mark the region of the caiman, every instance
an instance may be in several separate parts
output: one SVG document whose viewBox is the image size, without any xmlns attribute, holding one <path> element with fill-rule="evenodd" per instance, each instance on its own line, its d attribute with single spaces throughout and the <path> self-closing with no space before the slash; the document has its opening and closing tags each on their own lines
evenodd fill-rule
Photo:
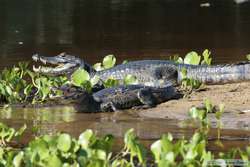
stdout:
<svg viewBox="0 0 250 167">
<path fill-rule="evenodd" d="M 163 87 L 171 83 L 174 85 L 179 84 L 183 78 L 181 70 L 185 68 L 187 72 L 185 77 L 194 79 L 206 84 L 219 84 L 246 81 L 250 80 L 250 62 L 243 62 L 236 64 L 214 65 L 210 66 L 206 65 L 195 65 L 179 64 L 172 61 L 162 60 L 146 60 L 132 61 L 125 64 L 121 64 L 109 69 L 97 71 L 90 65 L 84 61 L 77 57 L 63 53 L 59 55 L 52 57 L 39 56 L 38 54 L 32 56 L 33 60 L 41 62 L 45 64 L 53 64 L 57 67 L 49 67 L 39 66 L 39 68 L 32 68 L 36 72 L 51 75 L 69 74 L 78 68 L 83 68 L 90 73 L 91 78 L 96 75 L 102 80 L 105 80 L 111 77 L 115 79 L 122 80 L 128 75 L 130 74 L 136 77 L 138 84 L 149 86 L 158 87 Z"/>
<path fill-rule="evenodd" d="M 70 99 L 77 99 L 77 107 L 79 111 L 114 111 L 118 109 L 124 109 L 142 105 L 150 107 L 170 99 L 176 96 L 176 91 L 172 85 L 180 84 L 183 77 L 181 72 L 184 67 L 186 70 L 186 77 L 195 79 L 207 84 L 219 84 L 244 81 L 250 80 L 250 62 L 244 62 L 236 64 L 220 65 L 209 66 L 205 65 L 195 65 L 179 64 L 172 61 L 162 60 L 150 60 L 132 61 L 125 64 L 121 64 L 109 69 L 97 71 L 89 64 L 77 57 L 63 53 L 57 56 L 51 57 L 40 56 L 36 54 L 32 56 L 34 61 L 42 62 L 44 64 L 51 64 L 56 66 L 52 67 L 39 66 L 39 68 L 33 67 L 35 72 L 51 75 L 72 74 L 77 68 L 82 68 L 89 72 L 91 77 L 98 76 L 103 81 L 111 77 L 121 81 L 129 74 L 136 77 L 138 85 L 130 85 L 126 86 L 122 85 L 118 87 L 104 89 L 92 94 L 85 92 L 81 93 L 73 91 L 72 96 L 64 96 Z"/>
<path fill-rule="evenodd" d="M 65 94 L 64 98 L 67 100 L 74 100 L 77 111 L 88 112 L 96 112 L 101 111 L 105 112 L 110 111 L 115 111 L 123 109 L 127 109 L 135 107 L 138 108 L 147 108 L 156 106 L 158 104 L 174 98 L 179 96 L 174 87 L 170 85 L 161 88 L 159 87 L 153 87 L 141 85 L 122 85 L 117 87 L 107 88 L 99 91 L 95 93 L 91 94 L 83 90 L 79 92 L 78 90 L 74 91 L 70 90 L 68 92 L 64 90 Z"/>
</svg>

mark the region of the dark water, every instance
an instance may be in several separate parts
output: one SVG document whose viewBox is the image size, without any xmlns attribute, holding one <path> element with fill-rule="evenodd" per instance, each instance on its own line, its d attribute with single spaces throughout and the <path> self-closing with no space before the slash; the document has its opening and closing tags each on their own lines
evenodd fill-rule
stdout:
<svg viewBox="0 0 250 167">
<path fill-rule="evenodd" d="M 27 125 L 27 129 L 24 134 L 19 143 L 13 143 L 13 145 L 21 146 L 25 144 L 36 136 L 47 134 L 54 134 L 58 132 L 65 132 L 69 133 L 77 138 L 84 130 L 91 129 L 95 131 L 97 135 L 102 136 L 108 134 L 112 134 L 116 137 L 114 150 L 117 150 L 123 146 L 123 138 L 126 131 L 132 128 L 135 129 L 135 133 L 143 144 L 149 147 L 152 143 L 160 138 L 162 134 L 171 133 L 175 139 L 181 139 L 184 135 L 188 140 L 193 134 L 198 126 L 190 121 L 188 125 L 185 121 L 162 118 L 143 118 L 138 116 L 136 111 L 128 111 L 112 113 L 100 113 L 96 114 L 84 113 L 77 113 L 72 107 L 68 106 L 66 107 L 58 106 L 51 108 L 17 108 L 13 109 L 9 108 L 0 110 L 0 121 L 15 128 L 20 128 L 24 123 Z M 209 145 L 208 149 L 212 151 L 227 151 L 234 147 L 239 147 L 245 149 L 245 146 L 250 144 L 250 132 L 243 129 L 225 129 L 227 128 L 221 130 L 221 140 L 224 146 L 225 147 L 218 147 L 215 142 L 217 138 L 217 130 L 212 128 L 209 137 Z"/>
<path fill-rule="evenodd" d="M 173 54 L 178 53 L 182 55 L 188 51 L 193 50 L 200 51 L 206 48 L 211 49 L 216 63 L 244 60 L 244 55 L 250 52 L 250 3 L 237 4 L 232 0 L 215 0 L 210 2 L 210 7 L 199 7 L 203 1 L 197 0 L 158 0 L 154 1 L 140 0 L 128 0 L 124 1 L 118 0 L 42 0 L 13 0 L 9 1 L 5 0 L 1 0 L 0 5 L 0 56 L 1 60 L 0 67 L 2 67 L 13 64 L 20 60 L 29 60 L 32 54 L 37 53 L 52 55 L 62 52 L 68 52 L 82 57 L 92 63 L 98 61 L 104 56 L 111 53 L 116 55 L 121 62 L 124 59 L 141 59 L 145 58 L 164 59 Z"/>
<path fill-rule="evenodd" d="M 38 53 L 49 55 L 53 55 L 63 52 L 67 52 L 81 57 L 91 63 L 99 61 L 107 54 L 114 54 L 120 62 L 125 59 L 166 59 L 171 55 L 177 53 L 181 55 L 192 50 L 201 51 L 206 48 L 212 51 L 214 62 L 218 63 L 231 62 L 245 60 L 245 55 L 250 53 L 250 3 L 237 4 L 230 0 L 215 0 L 210 2 L 210 7 L 201 7 L 202 0 L 157 0 L 153 1 L 141 0 L 38 0 L 0 0 L 0 69 L 15 64 L 19 61 L 30 60 L 31 54 Z M 22 110 L 24 109 L 2 110 L 0 120 L 10 125 L 17 127 L 25 123 L 29 125 L 25 140 L 31 138 L 33 134 L 53 133 L 57 131 L 66 131 L 76 136 L 85 129 L 89 128 L 94 129 L 100 134 L 112 133 L 120 138 L 126 130 L 133 127 L 140 138 L 148 142 L 158 138 L 163 133 L 172 132 L 176 138 L 183 135 L 190 135 L 193 130 L 188 128 L 180 128 L 177 120 L 159 119 L 151 119 L 141 118 L 132 112 L 96 114 L 82 114 L 76 113 L 70 109 L 60 108 L 52 108 Z M 242 131 L 224 130 L 227 135 L 241 138 L 250 132 Z M 228 142 L 229 145 L 245 146 L 249 141 L 241 142 Z M 37 127 L 35 132 L 31 131 L 32 126 Z"/>
</svg>

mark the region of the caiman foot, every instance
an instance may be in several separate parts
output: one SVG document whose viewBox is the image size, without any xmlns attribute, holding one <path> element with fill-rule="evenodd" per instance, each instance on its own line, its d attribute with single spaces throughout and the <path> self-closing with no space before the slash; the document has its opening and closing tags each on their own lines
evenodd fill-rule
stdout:
<svg viewBox="0 0 250 167">
<path fill-rule="evenodd" d="M 106 112 L 112 112 L 117 111 L 117 109 L 114 104 L 113 102 L 104 102 L 106 103 L 101 103 L 100 107 L 101 111 Z"/>
</svg>

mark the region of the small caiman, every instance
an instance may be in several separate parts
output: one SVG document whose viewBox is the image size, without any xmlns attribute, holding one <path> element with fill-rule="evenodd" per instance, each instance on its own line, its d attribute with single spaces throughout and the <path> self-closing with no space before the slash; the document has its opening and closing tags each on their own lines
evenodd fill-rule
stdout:
<svg viewBox="0 0 250 167">
<path fill-rule="evenodd" d="M 170 85 L 161 88 L 159 87 L 153 87 L 141 85 L 122 85 L 117 87 L 107 88 L 103 89 L 95 93 L 91 94 L 84 90 L 80 91 L 76 90 L 74 91 L 70 90 L 70 88 L 68 92 L 64 90 L 65 94 L 63 99 L 72 100 L 74 103 L 77 111 L 83 112 L 114 111 L 136 107 L 142 108 L 146 108 L 153 107 L 160 103 L 164 102 L 170 99 L 176 98 L 181 94 L 178 94 L 174 87 Z"/>
<path fill-rule="evenodd" d="M 179 64 L 172 61 L 162 60 L 146 60 L 132 61 L 125 64 L 121 64 L 109 69 L 104 70 L 100 71 L 95 71 L 89 64 L 77 57 L 63 53 L 59 55 L 52 57 L 39 56 L 38 54 L 32 56 L 33 60 L 41 62 L 45 64 L 49 63 L 50 64 L 59 65 L 55 67 L 45 67 L 39 66 L 39 68 L 32 68 L 36 72 L 52 75 L 69 74 L 78 68 L 83 68 L 90 73 L 91 78 L 96 75 L 102 80 L 105 80 L 111 77 L 115 79 L 122 80 L 129 74 L 135 76 L 139 84 L 149 86 L 159 87 L 163 87 L 171 83 L 174 85 L 179 84 L 183 78 L 182 73 L 182 69 L 185 68 L 187 73 L 185 77 L 194 79 L 202 82 L 208 84 L 219 84 L 237 82 L 246 81 L 250 81 L 250 62 L 243 62 L 235 64 L 217 65 L 207 66 L 209 65 L 197 65 Z"/>
</svg>

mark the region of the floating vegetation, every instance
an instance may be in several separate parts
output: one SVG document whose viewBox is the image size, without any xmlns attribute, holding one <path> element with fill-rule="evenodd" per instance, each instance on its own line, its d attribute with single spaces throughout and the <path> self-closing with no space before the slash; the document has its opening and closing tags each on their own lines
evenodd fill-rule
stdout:
<svg viewBox="0 0 250 167">
<path fill-rule="evenodd" d="M 105 81 L 100 81 L 99 76 L 90 77 L 89 73 L 83 69 L 79 69 L 75 70 L 69 79 L 65 76 L 53 76 L 53 77 L 36 73 L 28 69 L 28 63 L 20 63 L 15 67 L 8 69 L 4 69 L 0 75 L 0 99 L 1 103 L 5 103 L 9 104 L 14 103 L 21 103 L 25 102 L 38 103 L 46 101 L 56 97 L 61 97 L 63 92 L 60 89 L 62 86 L 67 84 L 82 88 L 90 92 L 95 85 L 101 82 L 107 88 L 116 86 L 120 84 L 124 84 L 126 85 L 139 83 L 134 75 L 127 75 L 123 81 L 119 81 L 111 77 Z M 201 62 L 201 57 L 197 53 L 193 51 L 187 54 L 183 60 L 181 57 L 175 57 L 174 60 L 179 63 L 194 64 L 196 65 L 201 64 L 211 64 L 211 59 L 210 57 L 211 53 L 206 49 L 202 54 L 203 59 Z M 185 69 L 183 67 L 182 76 L 182 88 L 191 90 L 199 88 L 202 84 L 200 82 L 191 78 L 187 78 Z M 116 58 L 112 55 L 108 55 L 103 58 L 102 63 L 96 63 L 93 67 L 98 71 L 108 69 L 113 67 L 116 63 Z M 127 61 L 123 62 L 127 64 Z"/>
<path fill-rule="evenodd" d="M 184 64 L 197 65 L 211 65 L 212 62 L 211 53 L 209 50 L 205 49 L 202 54 L 202 56 L 200 56 L 197 52 L 193 51 L 190 52 L 186 54 L 185 58 L 183 60 L 181 57 L 175 56 L 174 58 L 175 62 Z M 195 89 L 199 89 L 203 84 L 199 81 L 192 78 L 187 77 L 187 70 L 186 68 L 182 68 L 181 74 L 182 76 L 181 84 L 181 88 L 188 93 L 194 90 Z"/>
<path fill-rule="evenodd" d="M 124 136 L 124 146 L 119 152 L 112 152 L 112 150 L 115 139 L 112 135 L 106 135 L 102 137 L 98 137 L 93 130 L 89 129 L 80 134 L 78 138 L 75 138 L 66 133 L 58 133 L 54 135 L 48 135 L 38 136 L 32 140 L 23 148 L 13 148 L 8 144 L 17 137 L 20 137 L 23 133 L 26 127 L 25 126 L 16 131 L 16 130 L 1 123 L 0 128 L 1 147 L 0 148 L 0 166 L 12 166 L 16 167 L 27 166 L 36 166 L 59 167 L 63 166 L 112 167 L 153 166 L 155 165 L 160 167 L 185 166 L 219 166 L 222 164 L 227 164 L 228 160 L 232 160 L 237 158 L 237 162 L 242 163 L 246 166 L 249 165 L 250 149 L 250 145 L 243 149 L 234 148 L 227 152 L 216 154 L 208 150 L 207 151 L 208 138 L 208 134 L 210 127 L 210 122 L 207 115 L 211 110 L 212 105 L 209 100 L 206 99 L 204 108 L 198 108 L 194 107 L 190 109 L 190 117 L 201 122 L 201 125 L 188 140 L 184 137 L 175 141 L 171 133 L 165 134 L 158 140 L 152 143 L 149 150 L 142 144 L 140 142 L 133 129 L 129 129 Z M 221 105 L 220 109 L 212 112 L 218 113 L 217 118 L 219 122 L 224 107 Z M 218 123 L 218 130 L 222 126 Z M 219 135 L 217 140 L 220 141 Z"/>
<path fill-rule="evenodd" d="M 62 76 L 54 77 L 44 76 L 33 72 L 28 69 L 28 63 L 19 63 L 18 66 L 14 66 L 13 68 L 8 69 L 4 69 L 0 75 L 0 99 L 1 103 L 14 103 L 31 102 L 35 103 L 36 102 L 40 102 L 44 101 L 48 98 L 61 95 L 61 93 L 58 88 L 68 82 L 66 77 Z"/>
</svg>

